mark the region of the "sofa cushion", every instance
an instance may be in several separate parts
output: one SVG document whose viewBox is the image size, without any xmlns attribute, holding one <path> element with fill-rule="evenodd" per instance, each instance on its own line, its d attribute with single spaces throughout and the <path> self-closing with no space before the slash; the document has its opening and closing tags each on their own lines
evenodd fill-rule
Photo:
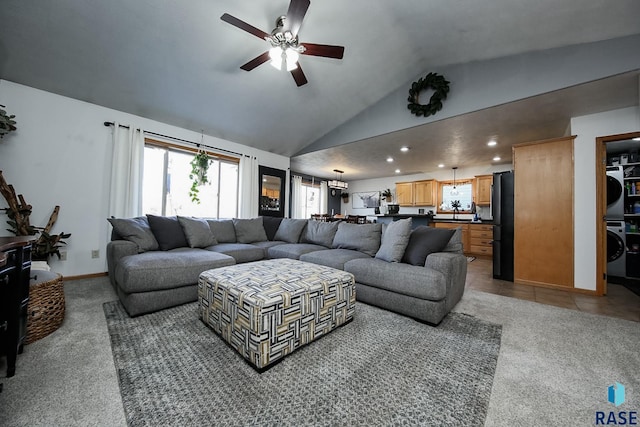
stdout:
<svg viewBox="0 0 640 427">
<path fill-rule="evenodd" d="M 330 249 L 340 222 L 323 222 L 311 220 L 311 221 L 307 221 L 307 226 L 302 234 L 301 241 L 304 243 L 310 243 L 324 246 Z"/>
<path fill-rule="evenodd" d="M 232 220 L 206 219 L 212 232 L 218 243 L 236 243 L 236 237 L 234 225 Z"/>
<path fill-rule="evenodd" d="M 257 218 L 245 219 L 233 219 L 233 224 L 235 229 L 236 239 L 238 243 L 250 243 L 262 241 L 267 241 L 267 236 L 263 224 L 263 220 L 262 216 Z"/>
<path fill-rule="evenodd" d="M 463 254 L 462 232 L 462 228 L 460 226 L 454 230 L 454 232 L 449 241 L 445 247 L 441 252 L 451 252 L 456 253 Z"/>
<path fill-rule="evenodd" d="M 235 264 L 234 258 L 226 255 L 201 249 L 180 248 L 166 251 L 154 251 L 123 257 L 115 267 L 115 277 L 118 287 L 127 294 L 137 292 L 148 292 L 197 284 L 200 273 L 206 270 Z"/>
<path fill-rule="evenodd" d="M 339 222 L 338 229 L 332 243 L 332 248 L 339 249 L 351 249 L 359 251 L 374 257 L 380 246 L 381 238 L 381 224 L 354 224 L 343 222 Z"/>
<path fill-rule="evenodd" d="M 344 268 L 344 264 L 349 261 L 355 259 L 364 258 L 368 259 L 371 256 L 358 251 L 347 249 L 329 249 L 325 250 L 319 250 L 300 255 L 300 260 L 338 269 L 343 270 Z"/>
<path fill-rule="evenodd" d="M 446 277 L 442 272 L 429 268 L 399 263 L 391 263 L 374 258 L 355 259 L 345 263 L 344 270 L 355 275 L 356 282 L 397 293 L 421 299 L 436 301 L 444 299 L 446 295 Z"/>
<path fill-rule="evenodd" d="M 412 219 L 410 218 L 400 220 L 391 222 L 383 230 L 380 247 L 375 256 L 375 258 L 390 262 L 399 262 L 401 261 L 408 243 L 411 231 Z"/>
<path fill-rule="evenodd" d="M 455 231 L 451 229 L 437 228 L 425 226 L 419 226 L 411 232 L 408 244 L 402 258 L 402 262 L 418 266 L 424 266 L 427 256 L 432 253 L 442 251 L 447 245 Z"/>
<path fill-rule="evenodd" d="M 276 233 L 273 240 L 277 240 L 284 241 L 290 243 L 297 243 L 304 228 L 308 220 L 302 219 L 296 219 L 284 218 L 280 224 Z"/>
<path fill-rule="evenodd" d="M 161 250 L 168 250 L 183 247 L 189 247 L 185 236 L 176 216 L 159 216 L 147 214 L 147 218 L 151 229 L 158 243 Z"/>
<path fill-rule="evenodd" d="M 275 240 L 275 235 L 281 222 L 282 222 L 283 218 L 279 217 L 275 217 L 263 216 L 263 226 L 265 230 L 268 240 L 272 241 Z"/>
<path fill-rule="evenodd" d="M 160 247 L 150 227 L 146 217 L 136 217 L 134 218 L 108 218 L 107 220 L 111 223 L 114 232 L 120 239 L 127 240 L 134 243 L 138 246 L 138 252 L 154 251 Z"/>
<path fill-rule="evenodd" d="M 218 243 L 212 232 L 206 219 L 189 217 L 178 216 L 178 221 L 182 228 L 189 247 L 194 248 L 204 248 Z"/>
<path fill-rule="evenodd" d="M 328 249 L 326 247 L 318 245 L 305 243 L 287 243 L 285 244 L 277 245 L 267 249 L 269 258 L 282 258 L 299 259 L 301 255 L 316 251 L 324 250 Z"/>
<path fill-rule="evenodd" d="M 224 254 L 233 257 L 237 263 L 243 263 L 265 259 L 265 250 L 255 245 L 243 243 L 221 243 L 208 247 L 205 249 Z"/>
</svg>

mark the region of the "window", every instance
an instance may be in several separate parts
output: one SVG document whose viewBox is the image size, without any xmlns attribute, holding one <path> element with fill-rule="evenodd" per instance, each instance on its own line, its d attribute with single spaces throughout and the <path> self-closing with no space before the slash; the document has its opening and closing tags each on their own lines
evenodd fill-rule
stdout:
<svg viewBox="0 0 640 427">
<path fill-rule="evenodd" d="M 460 213 L 469 213 L 471 209 L 471 204 L 473 201 L 473 182 L 468 180 L 455 181 L 455 191 L 454 188 L 453 181 L 438 181 L 438 188 L 439 186 L 437 213 L 453 213 L 454 209 L 451 202 L 458 201 L 460 205 L 458 209 Z"/>
<path fill-rule="evenodd" d="M 199 187 L 199 197 L 200 203 L 192 202 L 189 193 L 191 182 L 189 178 L 191 167 L 190 163 L 196 153 L 192 150 L 162 143 L 151 142 L 147 139 L 144 152 L 143 195 L 143 212 L 156 215 L 176 215 L 218 218 L 232 218 L 237 216 L 239 167 L 236 159 L 211 154 L 212 161 L 207 174 L 210 183 Z"/>
<path fill-rule="evenodd" d="M 303 215 L 302 218 L 310 218 L 312 214 L 320 214 L 320 185 L 313 185 L 310 183 L 304 183 L 303 181 L 301 189 L 301 196 L 298 202 L 300 205 L 300 211 Z"/>
</svg>

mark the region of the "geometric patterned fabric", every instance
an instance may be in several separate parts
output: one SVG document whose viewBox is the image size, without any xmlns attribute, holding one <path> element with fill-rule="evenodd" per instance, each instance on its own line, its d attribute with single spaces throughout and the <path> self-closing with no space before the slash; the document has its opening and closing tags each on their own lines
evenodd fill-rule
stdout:
<svg viewBox="0 0 640 427">
<path fill-rule="evenodd" d="M 241 264 L 209 270 L 201 273 L 198 286 L 199 315 L 201 320 L 212 329 L 256 368 L 261 370 L 302 346 L 311 342 L 353 319 L 355 304 L 355 277 L 350 273 L 323 266 L 290 259 L 274 259 Z"/>
</svg>

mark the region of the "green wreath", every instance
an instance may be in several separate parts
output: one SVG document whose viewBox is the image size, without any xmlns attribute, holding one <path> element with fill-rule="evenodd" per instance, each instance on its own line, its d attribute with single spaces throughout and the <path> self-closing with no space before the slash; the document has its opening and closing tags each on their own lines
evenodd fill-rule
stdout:
<svg viewBox="0 0 640 427">
<path fill-rule="evenodd" d="M 443 108 L 442 101 L 447 98 L 449 90 L 449 81 L 436 73 L 430 73 L 412 84 L 409 93 L 408 101 L 409 103 L 407 107 L 411 112 L 417 116 L 422 116 L 427 117 L 434 114 Z M 419 103 L 419 93 L 428 88 L 435 91 L 430 98 L 429 103 L 424 105 Z"/>
</svg>

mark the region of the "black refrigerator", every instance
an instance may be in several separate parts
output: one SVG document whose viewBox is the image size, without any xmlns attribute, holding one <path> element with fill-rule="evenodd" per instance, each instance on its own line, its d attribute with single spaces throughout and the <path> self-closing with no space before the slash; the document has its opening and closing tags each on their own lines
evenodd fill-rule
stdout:
<svg viewBox="0 0 640 427">
<path fill-rule="evenodd" d="M 505 172 L 494 173 L 493 180 L 491 206 L 493 221 L 493 277 L 500 280 L 514 281 L 514 175 L 512 171 Z"/>
</svg>

